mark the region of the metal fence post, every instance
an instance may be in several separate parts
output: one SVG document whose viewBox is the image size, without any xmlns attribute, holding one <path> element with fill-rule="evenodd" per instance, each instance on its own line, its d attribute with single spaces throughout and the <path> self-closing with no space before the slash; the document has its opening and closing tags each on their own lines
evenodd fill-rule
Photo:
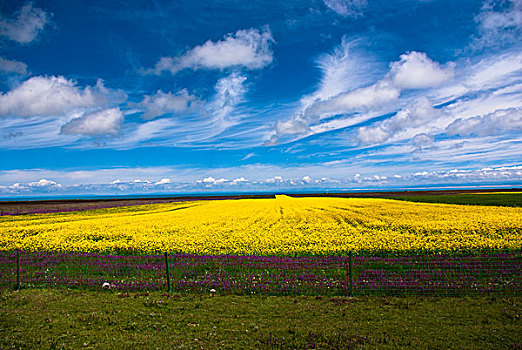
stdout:
<svg viewBox="0 0 522 350">
<path fill-rule="evenodd" d="M 169 253 L 165 252 L 165 262 L 166 266 L 167 282 L 167 289 L 170 294 L 171 291 L 171 283 L 170 272 L 169 265 L 168 254 Z"/>
<path fill-rule="evenodd" d="M 349 254 L 349 273 L 350 289 L 349 296 L 352 297 L 353 297 L 353 271 L 352 256 L 352 252 L 350 249 Z"/>
<path fill-rule="evenodd" d="M 21 257 L 20 250 L 17 250 L 17 290 L 19 291 L 21 288 Z"/>
</svg>

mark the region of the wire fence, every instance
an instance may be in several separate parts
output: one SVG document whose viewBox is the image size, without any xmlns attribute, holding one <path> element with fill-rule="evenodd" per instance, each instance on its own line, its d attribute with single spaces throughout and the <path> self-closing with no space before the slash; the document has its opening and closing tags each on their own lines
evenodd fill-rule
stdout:
<svg viewBox="0 0 522 350">
<path fill-rule="evenodd" d="M 483 294 L 522 295 L 522 251 L 498 251 L 467 254 L 414 253 L 410 255 L 393 256 L 393 254 L 373 255 L 355 254 L 315 256 L 253 256 L 176 254 L 140 255 L 117 255 L 94 253 L 28 252 L 0 251 L 0 288 L 68 287 L 95 290 L 108 289 L 123 292 L 140 292 L 162 290 L 181 293 L 252 294 L 275 295 L 402 295 L 450 296 Z"/>
</svg>

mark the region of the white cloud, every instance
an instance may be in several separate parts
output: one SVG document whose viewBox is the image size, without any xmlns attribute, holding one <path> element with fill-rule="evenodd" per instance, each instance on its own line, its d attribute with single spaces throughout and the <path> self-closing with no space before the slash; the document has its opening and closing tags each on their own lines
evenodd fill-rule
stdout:
<svg viewBox="0 0 522 350">
<path fill-rule="evenodd" d="M 27 44 L 33 41 L 44 28 L 49 21 L 51 16 L 44 11 L 40 9 L 32 7 L 32 3 L 28 3 L 21 8 L 16 14 L 16 19 L 5 18 L 0 20 L 0 36 L 4 36 L 11 40 L 15 41 L 21 44 Z"/>
<path fill-rule="evenodd" d="M 54 181 L 43 178 L 41 180 L 25 183 L 20 183 L 18 182 L 8 186 L 4 186 L 0 185 L 0 194 L 18 194 L 45 193 L 58 191 L 63 189 L 62 185 Z"/>
<path fill-rule="evenodd" d="M 136 179 L 132 181 L 132 183 L 137 184 L 149 184 L 152 182 L 148 180 L 146 180 Z"/>
<path fill-rule="evenodd" d="M 215 183 L 216 180 L 212 177 L 206 177 L 208 178 L 204 178 L 203 180 L 198 180 L 198 182 L 209 183 Z"/>
<path fill-rule="evenodd" d="M 353 177 L 353 181 L 359 184 L 368 184 L 379 185 L 383 185 L 388 183 L 388 177 L 386 176 L 377 175 L 369 176 L 362 176 L 358 173 Z"/>
<path fill-rule="evenodd" d="M 474 18 L 478 26 L 478 34 L 471 43 L 472 48 L 480 49 L 487 47 L 500 47 L 509 44 L 520 42 L 520 37 L 522 34 L 522 1 L 518 0 L 489 0 L 484 2 L 481 12 Z"/>
<path fill-rule="evenodd" d="M 210 176 L 208 177 L 207 177 L 202 180 L 198 180 L 197 179 L 196 184 L 202 184 L 208 187 L 212 185 L 218 185 L 222 184 L 227 183 L 230 181 L 224 178 L 216 179 L 214 177 Z"/>
<path fill-rule="evenodd" d="M 465 119 L 459 118 L 449 125 L 446 130 L 449 135 L 456 135 L 467 136 L 472 135 L 483 136 L 503 134 L 510 132 L 522 132 L 522 108 L 511 108 L 509 109 L 498 110 L 492 113 L 482 116 L 476 116 Z"/>
<path fill-rule="evenodd" d="M 404 108 L 398 112 L 392 117 L 383 121 L 372 127 L 362 127 L 358 129 L 357 137 L 362 144 L 370 144 L 381 143 L 386 141 L 398 133 L 407 129 L 415 128 L 424 125 L 441 116 L 441 111 L 433 108 L 431 101 L 427 97 L 422 97 L 413 102 L 412 104 Z"/>
<path fill-rule="evenodd" d="M 241 161 L 243 161 L 251 158 L 255 156 L 256 156 L 256 154 L 252 152 L 250 153 L 249 153 L 245 156 L 242 158 L 241 157 Z"/>
<path fill-rule="evenodd" d="M 233 180 L 232 179 L 232 183 L 233 185 L 249 182 L 248 180 L 243 177 L 239 177 L 241 178 L 237 178 Z"/>
<path fill-rule="evenodd" d="M 448 64 L 444 67 L 430 59 L 425 53 L 413 51 L 400 56 L 400 60 L 390 64 L 389 78 L 392 82 L 394 86 L 400 89 L 418 89 L 435 87 L 453 78 L 454 74 L 454 64 Z"/>
<path fill-rule="evenodd" d="M 367 0 L 323 0 L 325 5 L 332 10 L 338 14 L 344 17 L 348 17 L 355 18 L 361 17 L 363 15 L 363 11 L 367 5 Z"/>
<path fill-rule="evenodd" d="M 369 144 L 382 143 L 390 138 L 390 133 L 381 126 L 376 126 L 374 127 L 362 127 L 358 129 L 357 136 L 358 140 L 363 144 Z"/>
<path fill-rule="evenodd" d="M 71 120 L 61 127 L 61 134 L 72 134 L 92 136 L 97 135 L 114 135 L 118 134 L 120 128 L 124 118 L 123 114 L 118 107 L 91 112 L 86 113 L 82 116 Z"/>
<path fill-rule="evenodd" d="M 283 183 L 283 179 L 282 176 L 274 176 L 274 177 L 266 179 L 264 182 L 269 184 L 282 183 Z"/>
<path fill-rule="evenodd" d="M 61 188 L 62 186 L 56 182 L 51 180 L 44 179 L 40 179 L 40 180 L 35 182 L 31 182 L 27 184 L 30 187 L 52 187 Z"/>
<path fill-rule="evenodd" d="M 145 112 L 142 116 L 145 119 L 150 119 L 167 114 L 188 112 L 198 103 L 198 99 L 194 95 L 190 95 L 186 89 L 183 89 L 174 94 L 169 92 L 165 93 L 160 90 L 158 90 L 156 94 L 149 96 L 145 96 L 143 100 L 139 105 L 140 107 L 144 108 Z"/>
<path fill-rule="evenodd" d="M 479 170 L 457 169 L 428 172 L 427 171 L 419 172 L 409 176 L 410 179 L 417 179 L 421 178 L 426 180 L 437 181 L 457 181 L 467 183 L 467 182 L 488 181 L 507 181 L 507 180 L 511 181 L 522 180 L 522 173 L 520 165 L 507 167 L 483 168 Z"/>
<path fill-rule="evenodd" d="M 214 186 L 239 186 L 248 184 L 250 181 L 243 177 L 235 178 L 234 180 L 230 180 L 223 178 L 215 179 L 214 177 L 210 176 L 208 177 L 207 177 L 202 180 L 198 180 L 195 182 L 196 186 L 203 186 L 206 188 L 211 188 Z"/>
<path fill-rule="evenodd" d="M 27 66 L 25 63 L 14 60 L 9 60 L 2 57 L 0 57 L 0 72 L 10 73 L 14 73 L 23 75 L 27 74 Z"/>
<path fill-rule="evenodd" d="M 253 28 L 244 30 L 239 30 L 234 34 L 227 34 L 224 39 L 216 42 L 208 41 L 202 45 L 194 47 L 181 56 L 171 57 L 162 57 L 155 67 L 152 71 L 157 74 L 161 74 L 164 71 L 168 71 L 174 74 L 183 69 L 219 69 L 221 70 L 232 67 L 244 67 L 250 69 L 258 69 L 264 67 L 272 62 L 273 56 L 271 49 L 271 45 L 274 41 L 270 29 L 267 27 L 261 31 Z"/>
<path fill-rule="evenodd" d="M 62 76 L 36 76 L 25 81 L 19 86 L 11 90 L 4 94 L 0 94 L 0 117 L 5 116 L 23 117 L 42 116 L 62 116 L 76 109 L 107 106 L 111 99 L 116 99 L 120 100 L 124 98 L 124 94 L 118 91 L 112 91 L 104 87 L 100 79 L 94 87 L 88 86 L 82 89 L 76 85 L 76 82 L 67 79 Z"/>
<path fill-rule="evenodd" d="M 286 135 L 301 134 L 305 134 L 310 132 L 309 121 L 305 119 L 300 115 L 298 115 L 292 119 L 287 120 L 283 121 L 279 120 L 276 124 L 276 131 L 278 135 Z"/>
<path fill-rule="evenodd" d="M 154 183 L 156 185 L 161 185 L 170 184 L 171 182 L 172 181 L 168 178 L 162 178 L 161 180 Z"/>
</svg>

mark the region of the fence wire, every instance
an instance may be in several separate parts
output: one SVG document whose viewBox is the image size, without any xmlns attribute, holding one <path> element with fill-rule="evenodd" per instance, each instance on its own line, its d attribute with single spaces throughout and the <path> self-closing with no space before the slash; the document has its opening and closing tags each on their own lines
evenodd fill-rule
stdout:
<svg viewBox="0 0 522 350">
<path fill-rule="evenodd" d="M 354 295 L 425 295 L 429 296 L 493 294 L 510 295 L 522 295 L 522 251 L 496 251 L 477 254 L 445 254 L 419 253 L 406 256 L 369 256 L 354 254 L 352 260 L 352 286 Z M 256 294 L 271 295 L 350 295 L 349 255 L 307 256 L 250 256 L 169 254 L 169 268 L 172 292 L 181 293 Z M 69 287 L 95 290 L 108 289 L 118 291 L 142 291 L 167 290 L 167 279 L 164 255 L 114 255 L 94 253 L 20 252 L 20 279 L 22 288 L 57 287 Z M 0 250 L 0 288 L 17 288 L 17 252 Z"/>
</svg>

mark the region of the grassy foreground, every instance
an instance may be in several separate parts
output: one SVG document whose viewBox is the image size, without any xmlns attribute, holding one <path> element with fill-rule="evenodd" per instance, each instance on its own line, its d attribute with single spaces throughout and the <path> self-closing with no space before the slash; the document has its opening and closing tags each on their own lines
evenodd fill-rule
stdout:
<svg viewBox="0 0 522 350">
<path fill-rule="evenodd" d="M 522 345 L 521 319 L 522 297 L 429 298 L 421 297 L 364 297 L 356 298 L 232 296 L 188 295 L 169 295 L 161 293 L 140 294 L 59 289 L 30 289 L 18 292 L 4 290 L 0 292 L 0 348 L 59 348 L 75 349 L 79 348 L 194 349 L 271 349 L 349 349 L 400 348 L 423 349 L 520 349 Z"/>
</svg>

